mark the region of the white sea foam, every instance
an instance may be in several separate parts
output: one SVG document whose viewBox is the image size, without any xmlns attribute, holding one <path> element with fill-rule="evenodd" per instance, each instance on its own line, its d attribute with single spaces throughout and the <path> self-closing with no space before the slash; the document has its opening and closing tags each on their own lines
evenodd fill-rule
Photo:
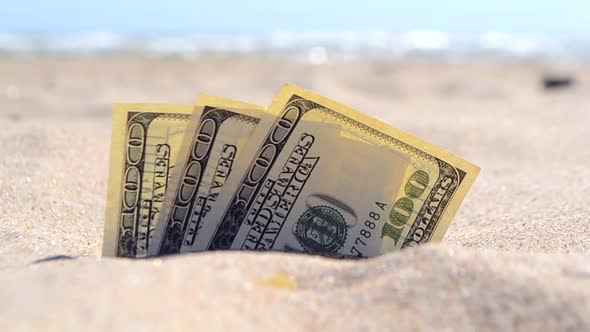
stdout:
<svg viewBox="0 0 590 332">
<path fill-rule="evenodd" d="M 395 60 L 420 58 L 438 60 L 480 58 L 484 57 L 494 59 L 552 58 L 556 57 L 587 60 L 590 56 L 590 41 L 581 41 L 554 40 L 533 36 L 517 35 L 493 31 L 478 35 L 465 36 L 449 34 L 441 31 L 423 30 L 414 30 L 401 33 L 393 33 L 377 30 L 367 31 L 317 32 L 296 32 L 280 30 L 269 34 L 250 35 L 246 34 L 189 34 L 143 35 L 121 34 L 105 31 L 86 32 L 59 34 L 28 34 L 0 33 L 0 54 L 22 54 L 33 55 L 37 54 L 74 55 L 125 53 L 141 54 L 154 57 L 175 56 L 192 59 L 204 55 L 253 55 L 291 58 L 316 64 L 329 62 L 362 59 Z"/>
<path fill-rule="evenodd" d="M 79 33 L 51 36 L 46 39 L 46 50 L 53 53 L 95 53 L 109 51 L 116 51 L 127 46 L 128 40 L 125 36 L 109 32 L 101 31 L 94 32 Z"/>
<path fill-rule="evenodd" d="M 31 39 L 26 36 L 19 35 L 10 33 L 4 33 L 0 32 L 0 52 L 20 53 L 33 52 L 35 51 L 35 47 L 34 47 Z"/>
<path fill-rule="evenodd" d="M 443 51 L 450 48 L 451 40 L 449 35 L 443 32 L 423 30 L 413 30 L 415 31 L 410 31 L 402 35 L 400 41 L 400 45 L 403 50 L 413 50 L 436 51 Z"/>
</svg>

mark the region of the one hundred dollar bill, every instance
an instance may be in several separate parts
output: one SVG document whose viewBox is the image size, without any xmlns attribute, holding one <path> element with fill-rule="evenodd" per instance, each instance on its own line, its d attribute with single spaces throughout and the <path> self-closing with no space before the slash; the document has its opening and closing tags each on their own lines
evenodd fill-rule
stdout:
<svg viewBox="0 0 590 332">
<path fill-rule="evenodd" d="M 111 148 L 110 170 L 104 232 L 103 256 L 143 257 L 147 255 L 168 184 L 168 180 L 174 166 L 185 131 L 195 107 L 193 105 L 144 104 L 115 104 L 114 109 Z"/>
<path fill-rule="evenodd" d="M 479 172 L 479 168 L 450 153 L 338 103 L 293 85 L 287 85 L 279 93 L 258 126 L 224 186 L 210 215 L 211 220 L 218 220 L 203 226 L 192 246 L 192 251 L 234 249 L 296 251 L 323 255 L 369 257 L 393 250 L 441 239 L 468 190 Z"/>
<path fill-rule="evenodd" d="M 199 95 L 196 112 L 190 123 L 179 153 L 179 158 L 169 186 L 161 212 L 155 238 L 158 245 L 150 246 L 149 256 L 164 255 L 178 253 L 184 248 L 190 248 L 203 225 L 209 222 L 208 214 L 215 202 L 220 191 L 235 165 L 235 161 L 264 113 L 263 107 L 208 95 Z"/>
</svg>

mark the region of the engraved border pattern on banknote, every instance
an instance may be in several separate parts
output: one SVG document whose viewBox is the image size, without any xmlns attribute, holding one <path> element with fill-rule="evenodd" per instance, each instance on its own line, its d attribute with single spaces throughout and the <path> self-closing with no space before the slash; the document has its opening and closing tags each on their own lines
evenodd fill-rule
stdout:
<svg viewBox="0 0 590 332">
<path fill-rule="evenodd" d="M 159 250 L 159 254 L 171 254 L 179 252 L 183 241 L 189 220 L 192 215 L 192 211 L 195 204 L 195 197 L 199 190 L 202 179 L 208 163 L 212 147 L 215 141 L 217 135 L 224 121 L 231 119 L 257 124 L 260 120 L 254 117 L 231 111 L 214 107 L 206 106 L 203 111 L 194 141 L 190 143 L 192 148 L 188 151 L 189 155 L 184 167 L 183 172 L 173 199 L 173 204 L 163 232 L 161 246 Z"/>
<path fill-rule="evenodd" d="M 122 187 L 122 194 L 119 225 L 119 230 L 117 256 L 126 257 L 135 257 L 137 252 L 138 236 L 138 229 L 140 221 L 141 207 L 140 199 L 142 191 L 146 143 L 149 126 L 155 119 L 159 118 L 180 119 L 186 120 L 191 116 L 187 114 L 154 113 L 148 112 L 129 112 L 127 120 L 126 143 L 124 173 Z"/>
<path fill-rule="evenodd" d="M 373 137 L 378 139 L 386 143 L 392 144 L 409 153 L 427 161 L 436 163 L 439 168 L 439 176 L 426 200 L 418 214 L 407 235 L 402 247 L 403 248 L 416 245 L 420 243 L 428 242 L 453 195 L 465 177 L 466 172 L 440 159 L 389 135 L 332 110 L 327 108 L 323 108 L 323 112 L 340 121 L 359 129 Z M 422 223 L 426 223 L 425 227 L 420 227 Z M 294 95 L 291 100 L 296 97 Z"/>
<path fill-rule="evenodd" d="M 385 143 L 390 144 L 416 157 L 435 164 L 439 167 L 439 176 L 412 225 L 404 243 L 402 247 L 411 246 L 418 243 L 427 242 L 434 231 L 448 203 L 465 176 L 465 172 L 431 155 L 389 135 L 323 106 L 294 94 L 291 97 L 278 118 L 273 124 L 263 143 L 251 163 L 225 211 L 217 228 L 209 244 L 209 250 L 230 249 L 247 212 L 250 208 L 252 203 L 251 198 L 256 196 L 260 190 L 268 171 L 273 165 L 293 130 L 305 113 L 314 110 L 320 111 L 340 122 L 355 128 Z M 278 141 L 272 136 L 285 127 L 288 126 L 288 132 Z M 249 200 L 243 198 L 242 194 L 246 189 Z M 260 170 L 260 162 L 265 165 L 264 170 Z M 422 222 L 426 222 L 426 227 L 421 227 Z M 290 119 L 295 113 L 297 118 Z"/>
</svg>

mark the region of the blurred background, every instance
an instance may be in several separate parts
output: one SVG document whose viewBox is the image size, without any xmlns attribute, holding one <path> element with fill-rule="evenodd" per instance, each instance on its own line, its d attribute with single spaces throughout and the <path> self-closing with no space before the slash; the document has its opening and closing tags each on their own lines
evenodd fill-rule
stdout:
<svg viewBox="0 0 590 332">
<path fill-rule="evenodd" d="M 450 137 L 436 134 L 451 122 L 472 123 L 475 115 L 511 124 L 520 116 L 529 116 L 555 104 L 562 108 L 579 107 L 589 93 L 587 82 L 590 54 L 590 31 L 586 16 L 590 11 L 590 2 L 584 0 L 460 1 L 365 1 L 361 2 L 300 0 L 292 2 L 258 1 L 123 1 L 107 0 L 89 3 L 70 0 L 43 2 L 25 0 L 5 3 L 0 13 L 0 110 L 5 119 L 18 120 L 29 115 L 78 118 L 91 117 L 108 121 L 112 102 L 139 101 L 192 103 L 199 91 L 219 94 L 267 105 L 281 85 L 289 81 L 317 91 L 419 135 L 462 151 Z"/>
<path fill-rule="evenodd" d="M 260 56 L 281 58 L 317 64 L 363 59 L 397 61 L 422 59 L 453 62 L 484 59 L 497 61 L 535 59 L 585 60 L 589 52 L 587 14 L 590 10 L 590 2 L 582 0 L 549 1 L 545 0 L 452 1 L 372 1 L 354 2 L 305 0 L 279 3 L 270 0 L 242 1 L 204 1 L 172 0 L 165 3 L 158 1 L 126 1 L 106 0 L 99 3 L 82 3 L 72 0 L 58 0 L 47 3 L 26 0 L 4 4 L 0 17 L 0 52 L 7 55 L 60 55 L 64 56 L 129 54 L 157 57 L 179 57 L 193 60 L 209 56 Z"/>
</svg>

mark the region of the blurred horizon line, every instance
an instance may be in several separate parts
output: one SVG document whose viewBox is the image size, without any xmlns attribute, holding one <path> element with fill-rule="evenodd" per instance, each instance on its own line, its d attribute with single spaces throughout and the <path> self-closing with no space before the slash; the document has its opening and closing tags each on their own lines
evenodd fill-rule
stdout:
<svg viewBox="0 0 590 332">
<path fill-rule="evenodd" d="M 141 55 L 149 57 L 178 57 L 188 59 L 197 59 L 204 56 L 256 56 L 286 58 L 316 64 L 345 61 L 364 60 L 395 60 L 421 59 L 442 61 L 481 60 L 554 60 L 578 62 L 587 62 L 590 57 L 590 41 L 573 39 L 557 39 L 539 36 L 492 31 L 479 34 L 456 34 L 434 30 L 415 29 L 399 33 L 377 30 L 342 31 L 338 32 L 320 31 L 299 32 L 280 30 L 269 33 L 125 33 L 106 31 L 25 33 L 0 32 L 0 55 L 15 56 L 73 55 L 77 56 L 94 55 L 101 56 L 125 54 Z"/>
</svg>

